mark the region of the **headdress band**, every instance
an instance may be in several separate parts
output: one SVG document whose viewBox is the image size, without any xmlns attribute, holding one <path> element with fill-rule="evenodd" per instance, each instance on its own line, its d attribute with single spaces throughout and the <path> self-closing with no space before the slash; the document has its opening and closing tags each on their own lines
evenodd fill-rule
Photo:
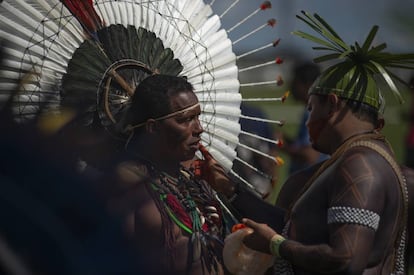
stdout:
<svg viewBox="0 0 414 275">
<path fill-rule="evenodd" d="M 384 51 L 386 48 L 386 44 L 373 45 L 374 39 L 378 30 L 378 26 L 373 26 L 364 42 L 361 44 L 357 42 L 353 45 L 347 45 L 342 39 L 326 21 L 317 14 L 312 15 L 302 10 L 302 15 L 297 15 L 298 18 L 318 33 L 321 36 L 316 36 L 300 31 L 293 32 L 294 34 L 321 45 L 313 49 L 318 50 L 327 51 L 327 53 L 314 59 L 315 62 L 323 62 L 333 60 L 337 62 L 325 69 L 309 91 L 312 94 L 320 94 L 325 95 L 331 93 L 337 94 L 340 97 L 356 101 L 372 106 L 378 112 L 382 112 L 385 106 L 381 90 L 389 90 L 399 99 L 401 103 L 404 102 L 396 83 L 404 83 L 391 69 L 401 68 L 402 69 L 414 69 L 414 54 L 392 54 Z"/>
<path fill-rule="evenodd" d="M 185 108 L 171 113 L 154 119 L 156 121 L 164 120 L 175 116 L 186 112 L 196 108 L 196 107 L 200 106 L 200 102 Z M 141 127 L 147 123 L 146 121 L 135 125 L 129 125 L 126 127 L 126 131 L 130 131 L 136 128 L 137 128 Z"/>
</svg>

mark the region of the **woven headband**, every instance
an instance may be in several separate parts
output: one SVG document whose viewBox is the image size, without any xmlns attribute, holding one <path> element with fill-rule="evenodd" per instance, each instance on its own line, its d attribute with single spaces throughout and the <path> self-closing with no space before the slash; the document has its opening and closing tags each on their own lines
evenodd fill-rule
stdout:
<svg viewBox="0 0 414 275">
<path fill-rule="evenodd" d="M 197 103 L 195 104 L 185 108 L 171 113 L 154 119 L 155 121 L 159 121 L 167 119 L 175 116 L 186 112 L 191 110 L 201 105 L 199 104 L 201 103 Z M 147 123 L 146 121 L 135 125 L 129 125 L 126 127 L 126 131 L 130 131 L 136 128 L 137 128 L 141 127 Z"/>
</svg>

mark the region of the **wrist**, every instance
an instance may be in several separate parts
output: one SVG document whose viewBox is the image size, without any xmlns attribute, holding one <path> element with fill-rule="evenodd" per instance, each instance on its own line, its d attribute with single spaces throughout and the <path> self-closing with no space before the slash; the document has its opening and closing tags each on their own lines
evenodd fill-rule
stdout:
<svg viewBox="0 0 414 275">
<path fill-rule="evenodd" d="M 271 238 L 270 242 L 269 247 L 271 254 L 277 257 L 281 257 L 280 254 L 280 247 L 283 242 L 287 240 L 282 236 L 278 234 L 276 234 Z"/>
</svg>

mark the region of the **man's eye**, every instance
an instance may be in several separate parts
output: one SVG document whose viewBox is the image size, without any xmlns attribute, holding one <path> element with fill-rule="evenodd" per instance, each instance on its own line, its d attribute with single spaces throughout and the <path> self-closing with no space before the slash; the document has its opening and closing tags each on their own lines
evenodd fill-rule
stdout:
<svg viewBox="0 0 414 275">
<path fill-rule="evenodd" d="M 183 117 L 178 120 L 178 121 L 183 123 L 184 122 L 191 122 L 198 119 L 199 117 L 199 115 L 191 115 L 193 116 Z"/>
<path fill-rule="evenodd" d="M 189 117 L 188 120 L 191 121 L 198 119 L 199 115 L 196 115 Z"/>
<path fill-rule="evenodd" d="M 181 117 L 183 118 L 179 118 L 178 121 L 182 123 L 187 122 L 191 122 L 193 118 L 194 117 Z"/>
</svg>

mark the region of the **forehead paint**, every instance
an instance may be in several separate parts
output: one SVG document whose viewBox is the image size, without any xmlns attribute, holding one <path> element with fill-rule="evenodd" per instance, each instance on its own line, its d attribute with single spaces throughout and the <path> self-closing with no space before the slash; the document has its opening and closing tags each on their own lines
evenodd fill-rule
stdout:
<svg viewBox="0 0 414 275">
<path fill-rule="evenodd" d="M 175 116 L 183 114 L 187 112 L 195 109 L 200 106 L 200 103 L 197 103 L 190 106 L 180 110 L 178 110 L 169 114 L 156 118 L 153 120 L 158 121 L 163 120 L 174 117 Z M 145 122 L 134 125 L 128 125 L 127 130 L 131 130 L 142 126 L 146 124 L 146 122 Z"/>
</svg>

